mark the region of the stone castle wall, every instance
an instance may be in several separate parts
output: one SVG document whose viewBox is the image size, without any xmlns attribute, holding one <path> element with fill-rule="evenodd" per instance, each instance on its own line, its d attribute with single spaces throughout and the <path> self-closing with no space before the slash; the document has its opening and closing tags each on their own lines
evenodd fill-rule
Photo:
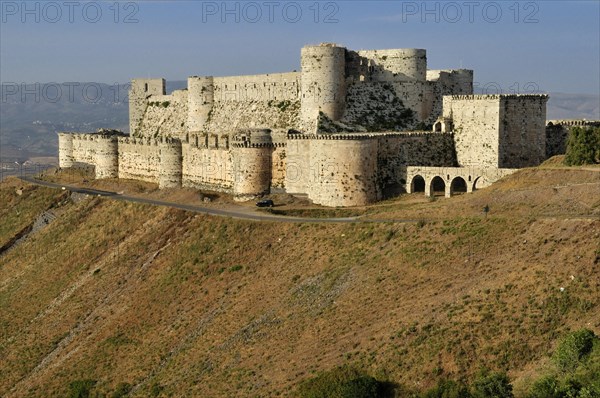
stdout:
<svg viewBox="0 0 600 398">
<path fill-rule="evenodd" d="M 376 140 L 368 139 L 340 140 L 316 139 L 311 142 L 309 157 L 310 165 L 314 168 L 308 191 L 308 197 L 315 203 L 327 206 L 356 206 L 374 202 L 378 199 L 377 178 L 376 179 L 377 169 L 378 147 Z"/>
<path fill-rule="evenodd" d="M 532 166 L 540 163 L 546 158 L 545 137 L 545 130 L 546 104 L 548 97 L 544 95 L 457 95 L 443 97 L 444 106 L 443 117 L 452 120 L 455 139 L 458 163 L 462 166 L 474 166 L 508 168 L 516 168 Z"/>
<path fill-rule="evenodd" d="M 332 120 L 353 126 L 351 131 L 404 131 L 412 129 L 420 123 L 431 124 L 441 113 L 442 94 L 472 94 L 473 72 L 468 70 L 427 71 L 426 51 L 419 49 L 399 49 L 352 51 L 334 44 L 325 44 L 302 47 L 300 56 L 302 71 L 296 72 L 220 77 L 189 77 L 187 90 L 178 91 L 165 96 L 164 79 L 133 79 L 130 95 L 130 122 L 132 135 L 155 138 L 161 135 L 183 138 L 186 132 L 232 133 L 241 128 L 293 129 L 313 133 L 317 132 L 320 112 Z M 413 123 L 393 123 L 406 107 L 414 113 Z M 381 88 L 390 87 L 389 93 L 381 93 Z"/>
<path fill-rule="evenodd" d="M 383 82 L 419 81 L 423 83 L 426 79 L 427 65 L 426 49 L 385 49 L 383 50 L 365 50 L 357 51 L 358 56 L 362 58 L 363 66 L 366 66 L 366 71 L 367 80 Z M 365 72 L 364 68 L 361 72 Z"/>
<path fill-rule="evenodd" d="M 178 90 L 169 95 L 154 95 L 149 98 L 144 112 L 142 120 L 139 125 L 136 136 L 152 138 L 157 138 L 163 136 L 177 137 L 180 138 L 184 137 L 188 129 L 187 125 L 188 121 L 188 92 L 185 90 Z"/>
<path fill-rule="evenodd" d="M 119 178 L 138 180 L 159 184 L 159 174 L 160 156 L 159 141 L 155 139 L 131 138 L 128 137 L 119 139 Z"/>
<path fill-rule="evenodd" d="M 119 165 L 117 137 L 112 135 L 94 134 L 95 135 L 61 133 L 59 136 L 59 167 L 71 167 L 77 163 L 83 163 L 95 166 L 95 173 L 98 178 L 114 178 L 118 177 L 118 169 Z"/>
<path fill-rule="evenodd" d="M 423 97 L 422 112 L 424 124 L 429 125 L 434 123 L 439 116 L 443 114 L 443 97 L 449 95 L 468 95 L 473 94 L 473 70 L 459 69 L 457 70 L 427 70 L 427 85 Z"/>
<path fill-rule="evenodd" d="M 59 134 L 59 156 L 61 167 L 69 167 L 78 162 L 94 164 L 97 177 L 136 179 L 156 183 L 162 188 L 190 187 L 231 193 L 240 200 L 278 191 L 306 195 L 316 203 L 331 206 L 359 206 L 402 193 L 407 187 L 407 170 L 411 167 L 429 168 L 429 172 L 454 169 L 457 174 L 473 168 L 491 170 L 531 166 L 539 163 L 563 141 L 565 136 L 558 128 L 544 130 L 547 96 L 513 95 L 473 95 L 473 70 L 427 70 L 426 50 L 405 49 L 352 51 L 334 44 L 302 47 L 300 57 L 302 72 L 225 77 L 194 76 L 188 77 L 188 88 L 166 95 L 164 79 L 133 79 L 130 94 L 130 117 L 131 137 L 112 131 L 77 135 Z M 433 124 L 433 132 L 413 131 L 427 129 Z M 548 134 L 558 138 L 548 144 Z"/>
<path fill-rule="evenodd" d="M 406 183 L 406 170 L 408 166 L 440 166 L 451 167 L 457 164 L 453 135 L 449 133 L 415 132 L 409 133 L 386 134 L 378 138 L 379 151 L 378 158 L 378 182 L 384 198 L 397 195 L 404 192 L 404 187 Z"/>
<path fill-rule="evenodd" d="M 306 193 L 310 199 L 317 203 L 328 206 L 355 206 L 374 202 L 392 193 L 400 193 L 406 183 L 406 169 L 408 165 L 439 166 L 456 166 L 452 133 L 413 132 L 412 133 L 376 133 L 370 134 L 292 135 L 288 136 L 287 155 L 286 190 L 290 193 Z"/>
<path fill-rule="evenodd" d="M 462 166 L 473 166 L 498 167 L 498 158 L 499 138 L 498 134 L 500 123 L 499 97 L 489 96 L 444 96 L 443 101 L 443 117 L 452 120 L 455 134 L 455 144 L 458 163 Z"/>
<path fill-rule="evenodd" d="M 500 128 L 499 132 L 500 140 L 498 163 L 498 168 L 519 168 L 536 166 L 542 163 L 546 158 L 546 136 L 545 132 L 546 120 L 546 104 L 548 99 L 548 95 L 505 95 L 500 97 Z"/>
<path fill-rule="evenodd" d="M 202 135 L 193 135 L 189 137 L 189 141 L 183 143 L 182 148 L 183 163 L 182 168 L 182 180 L 183 186 L 201 189 L 206 189 L 215 191 L 230 192 L 233 190 L 233 165 L 232 154 L 229 147 L 229 136 L 224 136 L 220 137 L 213 135 L 204 134 Z"/>
<path fill-rule="evenodd" d="M 298 100 L 300 91 L 300 78 L 301 74 L 298 72 L 290 72 L 286 73 L 281 73 L 220 77 L 214 77 L 214 101 L 238 101 L 242 102 L 259 101 L 269 101 Z"/>
</svg>

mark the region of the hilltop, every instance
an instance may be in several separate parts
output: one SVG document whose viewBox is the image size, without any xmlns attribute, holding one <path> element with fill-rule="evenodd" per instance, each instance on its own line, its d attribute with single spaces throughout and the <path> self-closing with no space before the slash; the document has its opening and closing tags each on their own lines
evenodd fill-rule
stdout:
<svg viewBox="0 0 600 398">
<path fill-rule="evenodd" d="M 94 391 L 110 394 L 126 382 L 134 388 L 131 396 L 290 396 L 300 381 L 343 364 L 353 364 L 372 375 L 412 390 L 424 390 L 443 378 L 470 381 L 481 367 L 508 371 L 518 396 L 522 396 L 530 381 L 543 373 L 559 338 L 569 331 L 585 327 L 600 333 L 600 281 L 600 168 L 564 168 L 552 161 L 541 167 L 521 170 L 486 189 L 448 199 L 429 200 L 416 193 L 368 207 L 348 210 L 375 223 L 325 224 L 258 222 L 202 215 L 169 208 L 123 202 L 28 185 L 11 177 L 0 185 L 0 308 L 0 374 L 0 396 L 66 396 L 73 381 L 95 380 Z M 318 208 L 294 201 L 278 210 L 292 214 L 340 215 L 340 210 Z M 153 187 L 120 181 L 140 195 L 159 195 Z M 481 211 L 487 204 L 491 210 L 487 216 Z"/>
</svg>

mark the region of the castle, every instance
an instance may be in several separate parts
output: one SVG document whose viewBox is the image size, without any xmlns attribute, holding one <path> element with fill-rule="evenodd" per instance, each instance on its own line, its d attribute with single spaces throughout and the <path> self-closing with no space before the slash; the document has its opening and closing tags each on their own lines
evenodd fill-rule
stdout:
<svg viewBox="0 0 600 398">
<path fill-rule="evenodd" d="M 130 135 L 108 129 L 86 134 L 59 133 L 59 165 L 64 168 L 80 163 L 93 164 L 97 178 L 136 179 L 156 183 L 162 188 L 188 187 L 231 193 L 236 199 L 244 200 L 275 192 L 305 195 L 315 203 L 327 206 L 360 206 L 405 192 L 424 191 L 427 196 L 442 190 L 448 197 L 457 191 L 468 192 L 486 186 L 519 168 L 537 165 L 547 158 L 546 135 L 546 95 L 473 95 L 473 70 L 428 70 L 425 49 L 404 49 L 353 51 L 331 43 L 302 47 L 300 72 L 228 77 L 189 77 L 187 89 L 166 94 L 164 79 L 134 79 L 129 96 Z"/>
</svg>

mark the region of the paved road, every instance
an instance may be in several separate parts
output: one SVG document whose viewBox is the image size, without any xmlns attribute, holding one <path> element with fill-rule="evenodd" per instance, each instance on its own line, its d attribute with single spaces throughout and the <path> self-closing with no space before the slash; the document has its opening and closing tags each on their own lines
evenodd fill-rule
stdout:
<svg viewBox="0 0 600 398">
<path fill-rule="evenodd" d="M 239 210 L 218 209 L 210 207 L 187 205 L 172 202 L 129 196 L 110 191 L 106 191 L 55 183 L 39 180 L 31 176 L 24 176 L 19 178 L 28 183 L 41 186 L 58 189 L 64 188 L 70 191 L 78 193 L 104 197 L 116 200 L 167 207 L 189 211 L 197 213 L 255 221 L 262 221 L 304 223 L 355 223 L 359 222 L 374 223 L 396 223 L 401 222 L 405 223 L 418 221 L 413 219 L 393 220 L 366 220 L 358 217 L 336 218 L 305 218 L 256 213 L 250 209 L 240 207 Z"/>
</svg>

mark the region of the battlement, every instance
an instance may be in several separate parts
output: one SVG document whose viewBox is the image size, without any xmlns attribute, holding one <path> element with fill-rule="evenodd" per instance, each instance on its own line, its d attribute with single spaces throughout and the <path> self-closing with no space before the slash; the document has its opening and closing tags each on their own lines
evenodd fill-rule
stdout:
<svg viewBox="0 0 600 398">
<path fill-rule="evenodd" d="M 475 95 L 455 95 L 447 96 L 454 100 L 479 100 L 514 99 L 548 99 L 550 95 L 544 94 L 479 94 Z"/>
<path fill-rule="evenodd" d="M 119 139 L 126 136 L 125 134 L 119 131 L 118 133 L 108 133 L 110 132 L 102 133 L 61 133 L 63 134 L 71 136 L 73 141 L 81 141 L 102 142 L 106 142 L 110 141 L 115 142 Z"/>
<path fill-rule="evenodd" d="M 337 133 L 333 134 L 316 134 L 288 133 L 287 138 L 289 140 L 364 140 L 386 138 L 396 138 L 419 137 L 424 137 L 445 135 L 452 136 L 453 132 L 413 131 L 408 131 L 404 132 L 388 132 L 366 133 L 353 133 L 341 134 Z"/>
<path fill-rule="evenodd" d="M 575 126 L 586 126 L 595 127 L 600 126 L 600 120 L 587 120 L 583 119 L 579 120 L 571 119 L 564 119 L 562 120 L 547 120 L 547 125 L 548 127 L 557 125 L 570 127 Z"/>
<path fill-rule="evenodd" d="M 219 135 L 217 134 L 202 133 L 200 134 L 190 134 L 185 137 L 184 143 L 189 146 L 193 148 L 215 149 L 224 150 L 228 150 L 230 145 L 230 135 L 226 134 Z"/>
</svg>

